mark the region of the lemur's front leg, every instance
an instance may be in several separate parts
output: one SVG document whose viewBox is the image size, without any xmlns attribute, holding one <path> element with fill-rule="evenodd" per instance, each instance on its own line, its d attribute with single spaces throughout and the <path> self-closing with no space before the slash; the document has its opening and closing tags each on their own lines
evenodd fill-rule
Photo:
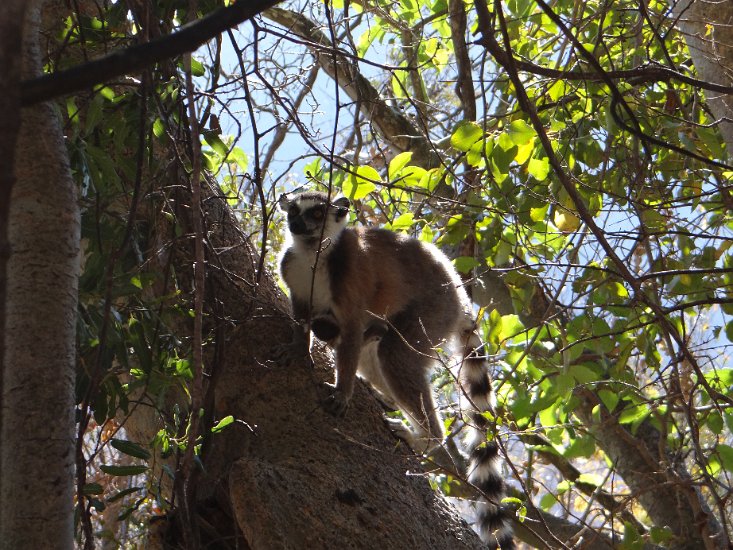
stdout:
<svg viewBox="0 0 733 550">
<path fill-rule="evenodd" d="M 336 349 L 336 382 L 332 394 L 326 399 L 324 406 L 327 411 L 337 416 L 343 416 L 347 410 L 349 401 L 353 394 L 358 363 L 363 343 L 364 328 L 357 322 L 350 322 L 341 327 L 341 332 Z"/>
</svg>

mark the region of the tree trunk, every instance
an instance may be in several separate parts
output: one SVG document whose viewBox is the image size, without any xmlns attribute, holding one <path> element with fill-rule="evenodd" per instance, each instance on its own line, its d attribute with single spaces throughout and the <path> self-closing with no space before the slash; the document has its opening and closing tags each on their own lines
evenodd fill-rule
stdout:
<svg viewBox="0 0 733 550">
<path fill-rule="evenodd" d="M 3 76 L 0 80 L 0 113 L 3 113 L 3 123 L 0 127 L 0 167 L 0 432 L 2 424 L 2 406 L 4 359 L 4 348 L 7 263 L 10 251 L 8 240 L 8 216 L 11 193 L 15 180 L 14 168 L 15 150 L 20 124 L 20 97 L 22 26 L 17 23 L 25 18 L 26 4 L 25 0 L 9 0 L 0 5 L 0 72 Z"/>
<path fill-rule="evenodd" d="M 713 83 L 729 86 L 733 86 L 733 4 L 728 0 L 675 0 L 671 2 L 674 17 L 678 20 L 676 27 L 684 34 L 696 71 L 701 79 Z M 707 91 L 706 96 L 708 104 L 726 144 L 729 156 L 733 146 L 733 99 L 731 95 L 718 92 Z"/>
<path fill-rule="evenodd" d="M 2 405 L 2 448 L 0 452 L 1 498 L 0 540 L 4 548 L 73 548 L 74 400 L 75 339 L 80 227 L 76 190 L 71 176 L 66 149 L 57 114 L 50 103 L 23 109 L 16 151 L 16 179 L 11 198 L 8 232 L 11 251 L 7 268 L 7 294 Z M 38 43 L 40 1 L 29 5 L 24 34 L 23 59 L 25 79 L 41 73 L 41 59 Z"/>
</svg>

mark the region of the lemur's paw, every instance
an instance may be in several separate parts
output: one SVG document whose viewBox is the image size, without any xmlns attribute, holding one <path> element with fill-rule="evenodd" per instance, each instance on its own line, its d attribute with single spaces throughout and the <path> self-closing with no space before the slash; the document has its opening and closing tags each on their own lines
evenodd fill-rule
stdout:
<svg viewBox="0 0 733 550">
<path fill-rule="evenodd" d="M 414 435 L 411 429 L 402 421 L 396 418 L 384 417 L 384 421 L 394 436 L 403 441 L 410 446 L 414 439 Z"/>
<path fill-rule="evenodd" d="M 395 418 L 384 417 L 384 421 L 392 432 L 394 436 L 406 443 L 416 455 L 426 456 L 430 455 L 435 448 L 439 446 L 440 442 L 427 436 L 423 435 L 417 433 L 403 421 Z"/>
<path fill-rule="evenodd" d="M 331 414 L 338 417 L 343 417 L 348 409 L 349 399 L 341 390 L 334 388 L 329 396 L 324 400 L 323 405 L 324 409 Z"/>
</svg>

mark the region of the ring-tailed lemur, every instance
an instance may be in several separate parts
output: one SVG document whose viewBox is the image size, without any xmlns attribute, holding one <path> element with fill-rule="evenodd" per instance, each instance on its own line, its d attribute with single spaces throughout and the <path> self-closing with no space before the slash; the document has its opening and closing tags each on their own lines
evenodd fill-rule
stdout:
<svg viewBox="0 0 733 550">
<path fill-rule="evenodd" d="M 412 432 L 403 435 L 415 451 L 426 451 L 443 442 L 443 427 L 433 400 L 428 374 L 436 361 L 436 348 L 457 339 L 465 352 L 456 373 L 463 401 L 467 403 L 467 422 L 471 432 L 466 444 L 470 452 L 467 478 L 484 495 L 477 507 L 477 521 L 482 538 L 492 547 L 514 548 L 509 524 L 499 503 L 505 489 L 498 467 L 498 448 L 495 441 L 486 441 L 488 422 L 481 412 L 494 410 L 492 384 L 481 340 L 477 337 L 470 301 L 455 270 L 445 255 L 432 245 L 384 229 L 368 228 L 347 228 L 349 200 L 343 196 L 332 201 L 324 192 L 305 192 L 289 198 L 283 194 L 278 204 L 287 215 L 291 239 L 281 258 L 281 275 L 289 288 L 294 316 L 299 321 L 309 319 L 315 335 L 333 345 L 336 352 L 336 384 L 324 407 L 333 414 L 344 415 L 353 392 L 357 372 L 400 408 L 411 424 Z"/>
</svg>

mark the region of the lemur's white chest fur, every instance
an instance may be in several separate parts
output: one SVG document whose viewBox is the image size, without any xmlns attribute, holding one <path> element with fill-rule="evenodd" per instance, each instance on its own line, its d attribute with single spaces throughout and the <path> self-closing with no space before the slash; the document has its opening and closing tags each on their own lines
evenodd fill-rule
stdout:
<svg viewBox="0 0 733 550">
<path fill-rule="evenodd" d="M 332 296 L 328 270 L 328 250 L 330 243 L 327 241 L 318 255 L 312 250 L 294 243 L 289 250 L 291 256 L 288 261 L 287 283 L 293 296 L 306 303 L 312 304 L 312 312 L 315 314 L 327 312 L 331 307 L 332 301 Z"/>
</svg>

